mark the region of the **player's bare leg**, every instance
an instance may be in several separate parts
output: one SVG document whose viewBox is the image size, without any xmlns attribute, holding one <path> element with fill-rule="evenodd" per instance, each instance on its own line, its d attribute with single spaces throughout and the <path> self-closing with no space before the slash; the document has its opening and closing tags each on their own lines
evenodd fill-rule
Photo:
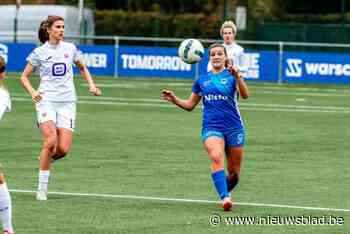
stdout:
<svg viewBox="0 0 350 234">
<path fill-rule="evenodd" d="M 53 155 L 52 159 L 55 161 L 60 159 L 66 156 L 68 153 L 70 149 L 72 142 L 73 136 L 73 132 L 67 129 L 62 128 L 58 128 L 57 131 L 58 140 L 57 147 L 55 155 Z"/>
<path fill-rule="evenodd" d="M 211 160 L 211 166 L 212 176 L 213 182 L 220 197 L 222 201 L 222 206 L 225 212 L 231 210 L 232 206 L 232 202 L 227 189 L 226 178 L 224 167 L 224 157 L 225 159 L 224 147 L 225 143 L 223 139 L 218 137 L 208 137 L 204 143 L 204 147 L 208 154 Z"/>
<path fill-rule="evenodd" d="M 52 156 L 56 153 L 57 143 L 57 137 L 56 128 L 53 122 L 54 121 L 48 121 L 41 124 L 40 123 L 40 128 L 42 132 L 43 140 L 43 144 L 42 149 L 40 155 L 40 165 L 39 178 L 38 185 L 37 200 L 47 200 L 47 187 L 49 182 L 50 170 L 50 166 L 52 158 Z"/>
<path fill-rule="evenodd" d="M 243 158 L 243 147 L 226 147 L 225 152 L 226 150 L 227 160 L 228 182 L 228 191 L 232 191 L 237 185 L 239 181 L 240 175 L 241 166 Z"/>
</svg>

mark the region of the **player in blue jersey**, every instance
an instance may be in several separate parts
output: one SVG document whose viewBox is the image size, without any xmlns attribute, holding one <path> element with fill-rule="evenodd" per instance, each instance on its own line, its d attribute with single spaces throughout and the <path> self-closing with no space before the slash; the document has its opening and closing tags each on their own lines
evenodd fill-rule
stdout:
<svg viewBox="0 0 350 234">
<path fill-rule="evenodd" d="M 227 63 L 228 59 L 225 47 L 220 44 L 212 44 L 209 48 L 210 61 L 212 65 L 212 69 L 206 74 L 199 77 L 194 83 L 192 88 L 192 92 L 188 99 L 179 99 L 172 90 L 163 90 L 162 95 L 164 99 L 188 111 L 193 110 L 202 98 L 203 106 L 202 139 L 203 145 L 211 160 L 211 165 L 212 179 L 217 192 L 222 201 L 222 206 L 225 211 L 231 210 L 233 204 L 229 192 L 233 190 L 238 183 L 243 155 L 243 148 L 245 140 L 245 133 L 242 119 L 238 108 L 237 99 L 238 95 L 244 99 L 248 99 L 249 91 L 242 76 L 236 67 L 229 63 Z M 227 169 L 228 175 L 226 176 L 224 165 L 225 154 L 227 161 Z"/>
</svg>

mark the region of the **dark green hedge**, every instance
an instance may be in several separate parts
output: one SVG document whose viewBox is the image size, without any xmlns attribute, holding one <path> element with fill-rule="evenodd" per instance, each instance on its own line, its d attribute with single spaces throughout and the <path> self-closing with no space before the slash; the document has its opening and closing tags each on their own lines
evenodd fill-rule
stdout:
<svg viewBox="0 0 350 234">
<path fill-rule="evenodd" d="M 221 22 L 220 16 L 207 16 L 203 14 L 185 14 L 177 15 L 163 14 L 159 12 L 139 12 L 104 10 L 104 11 L 95 11 L 95 23 L 96 25 L 95 30 L 97 35 L 107 35 L 130 36 L 140 36 L 179 37 L 213 38 L 219 38 L 219 29 Z"/>
</svg>

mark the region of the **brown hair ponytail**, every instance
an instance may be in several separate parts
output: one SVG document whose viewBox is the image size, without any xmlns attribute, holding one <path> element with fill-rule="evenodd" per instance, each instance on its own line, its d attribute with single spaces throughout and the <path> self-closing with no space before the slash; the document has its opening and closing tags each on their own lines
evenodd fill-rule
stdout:
<svg viewBox="0 0 350 234">
<path fill-rule="evenodd" d="M 6 64 L 5 60 L 1 55 L 0 57 L 0 73 L 1 73 L 5 72 L 6 68 Z"/>
<path fill-rule="evenodd" d="M 41 43 L 44 43 L 49 40 L 49 35 L 47 31 L 47 23 L 45 19 L 44 21 L 42 21 L 39 27 L 38 33 L 38 37 Z"/>
</svg>

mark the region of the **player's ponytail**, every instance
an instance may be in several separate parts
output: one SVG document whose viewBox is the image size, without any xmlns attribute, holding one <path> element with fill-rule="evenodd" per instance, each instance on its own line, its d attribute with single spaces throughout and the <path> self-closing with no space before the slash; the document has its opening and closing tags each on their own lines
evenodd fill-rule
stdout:
<svg viewBox="0 0 350 234">
<path fill-rule="evenodd" d="M 38 37 L 41 43 L 44 43 L 49 40 L 48 28 L 51 28 L 54 23 L 55 22 L 60 20 L 64 21 L 64 19 L 62 17 L 58 16 L 48 16 L 46 20 L 42 21 L 39 27 L 38 33 Z"/>
<path fill-rule="evenodd" d="M 0 57 L 0 73 L 1 73 L 5 72 L 6 68 L 6 63 L 5 59 L 1 56 Z"/>
<path fill-rule="evenodd" d="M 47 31 L 47 21 L 45 20 L 43 21 L 42 21 L 39 27 L 38 34 L 39 41 L 42 43 L 44 43 L 49 40 L 49 35 Z"/>
<path fill-rule="evenodd" d="M 1 56 L 0 57 L 0 74 L 3 76 L 2 72 L 3 73 L 4 73 L 6 69 L 6 63 L 5 59 Z M 3 87 L 3 80 L 0 76 L 0 88 Z"/>
</svg>

